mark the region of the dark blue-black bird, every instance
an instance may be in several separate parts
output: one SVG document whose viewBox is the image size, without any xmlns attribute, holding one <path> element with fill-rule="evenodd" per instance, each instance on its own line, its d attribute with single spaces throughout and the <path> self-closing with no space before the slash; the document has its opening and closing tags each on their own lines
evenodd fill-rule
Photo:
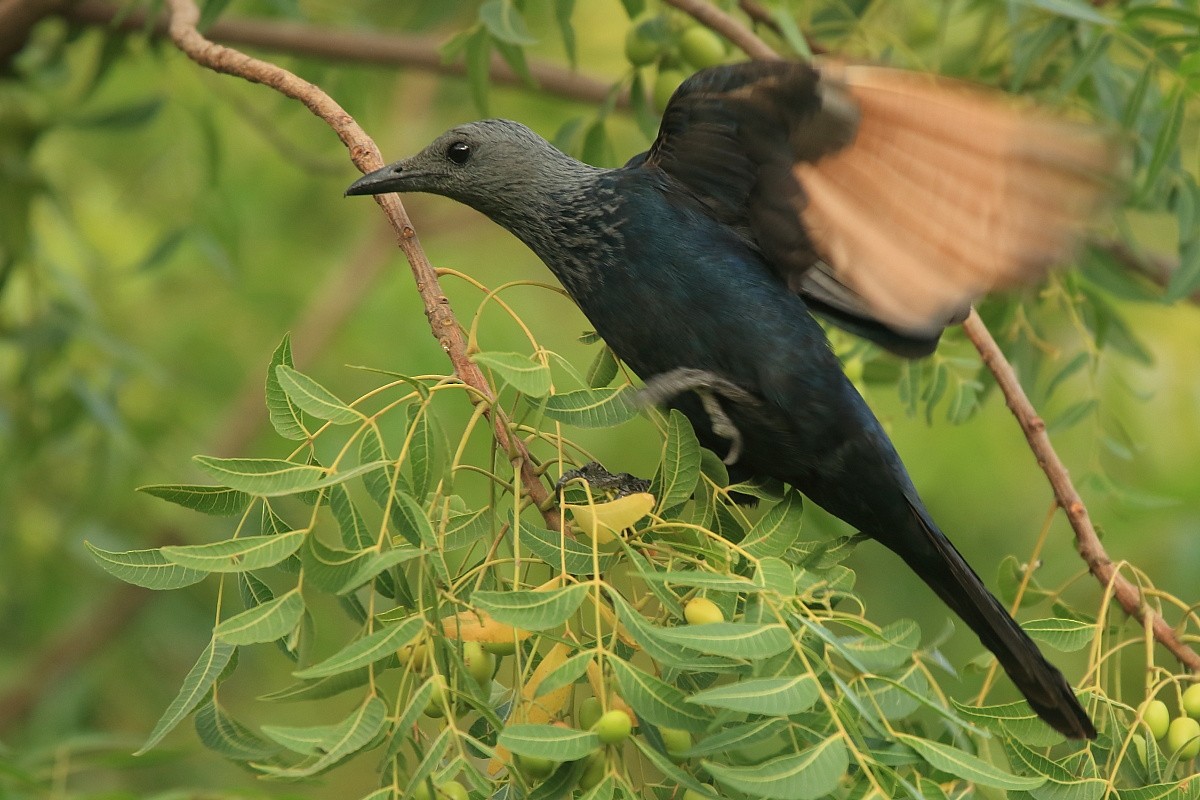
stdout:
<svg viewBox="0 0 1200 800">
<path fill-rule="evenodd" d="M 1084 224 L 1104 202 L 1112 157 L 1110 141 L 1091 128 L 1019 109 L 1005 99 L 953 82 L 881 67 L 809 65 L 781 62 L 753 62 L 704 70 L 683 83 L 669 102 L 655 143 L 620 169 L 599 169 L 570 158 L 518 122 L 488 120 L 455 127 L 415 156 L 368 174 L 349 187 L 347 195 L 422 191 L 446 196 L 478 210 L 519 237 L 547 264 L 614 352 L 645 381 L 651 392 L 688 416 L 702 444 L 726 458 L 733 479 L 762 475 L 789 483 L 827 510 L 894 551 L 965 621 L 991 651 L 1040 717 L 1069 738 L 1093 738 L 1096 730 L 1061 673 L 1049 663 L 933 522 L 879 422 L 841 369 L 813 313 L 907 358 L 931 353 L 944 327 L 963 318 L 975 298 L 990 290 L 1036 279 L 1067 257 Z"/>
</svg>

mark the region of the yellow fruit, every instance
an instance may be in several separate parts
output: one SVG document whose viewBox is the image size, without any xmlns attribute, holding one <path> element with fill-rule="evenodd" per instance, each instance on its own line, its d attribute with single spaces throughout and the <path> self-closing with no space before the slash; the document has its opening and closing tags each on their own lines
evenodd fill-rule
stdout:
<svg viewBox="0 0 1200 800">
<path fill-rule="evenodd" d="M 418 641 L 404 646 L 397 650 L 397 656 L 402 666 L 408 665 L 415 672 L 424 672 L 428 664 L 429 645 L 423 640 Z"/>
<path fill-rule="evenodd" d="M 591 505 L 581 504 L 569 504 L 565 506 L 571 513 L 576 523 L 586 536 L 593 536 L 602 544 L 614 541 L 621 531 L 632 526 L 646 516 L 654 508 L 655 498 L 651 494 L 642 492 L 629 495 L 610 501 Z"/>
<path fill-rule="evenodd" d="M 625 740 L 630 734 L 632 730 L 632 720 L 625 711 L 615 709 L 604 713 L 592 728 L 597 734 L 601 742 L 605 744 L 616 744 Z"/>
<path fill-rule="evenodd" d="M 1183 760 L 1194 758 L 1200 753 L 1200 722 L 1189 717 L 1178 717 L 1171 721 L 1166 735 L 1167 750 L 1168 754 Z"/>
<path fill-rule="evenodd" d="M 1155 739 L 1160 740 L 1166 735 L 1170 721 L 1169 711 L 1165 703 L 1159 700 L 1150 700 L 1143 706 L 1142 713 L 1144 721 Z"/>
<path fill-rule="evenodd" d="M 718 35 L 708 28 L 697 26 L 688 29 L 682 35 L 679 42 L 680 50 L 685 60 L 697 69 L 701 69 L 722 63 L 725 59 L 726 53 L 723 41 Z"/>
<path fill-rule="evenodd" d="M 1192 685 L 1182 693 L 1181 706 L 1183 712 L 1188 716 L 1194 718 L 1200 718 L 1200 683 Z"/>
<path fill-rule="evenodd" d="M 684 606 L 684 615 L 687 622 L 693 625 L 697 625 L 721 622 L 725 621 L 724 615 L 718 606 L 709 599 L 701 597 L 695 597 Z"/>
<path fill-rule="evenodd" d="M 479 642 L 469 641 L 463 643 L 463 661 L 467 671 L 480 685 L 487 686 L 490 682 L 495 670 L 496 658 L 494 654 L 485 651 Z"/>
<path fill-rule="evenodd" d="M 653 87 L 653 98 L 655 107 L 661 112 L 665 109 L 675 91 L 687 76 L 682 71 L 673 69 L 664 69 L 659 71 Z"/>
<path fill-rule="evenodd" d="M 685 760 L 682 754 L 691 748 L 693 742 L 691 734 L 687 731 L 673 728 L 660 727 L 659 732 L 668 755 L 676 762 Z"/>
<path fill-rule="evenodd" d="M 588 697 L 581 701 L 575 718 L 579 728 L 583 730 L 591 730 L 601 717 L 603 713 L 602 706 L 598 698 L 592 697 Z"/>
</svg>

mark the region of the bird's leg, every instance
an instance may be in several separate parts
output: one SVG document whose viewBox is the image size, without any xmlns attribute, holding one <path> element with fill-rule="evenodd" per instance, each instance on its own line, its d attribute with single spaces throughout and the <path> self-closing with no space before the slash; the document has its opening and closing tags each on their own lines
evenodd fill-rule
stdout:
<svg viewBox="0 0 1200 800">
<path fill-rule="evenodd" d="M 647 405 L 658 405 L 686 391 L 694 391 L 700 399 L 703 407 L 710 419 L 710 425 L 713 433 L 730 442 L 729 449 L 723 460 L 728 466 L 736 463 L 741 454 L 743 437 L 719 402 L 718 396 L 735 403 L 745 405 L 758 405 L 758 400 L 753 395 L 731 381 L 709 371 L 692 368 L 678 368 L 671 371 L 654 376 L 648 380 L 638 396 L 638 401 Z"/>
<path fill-rule="evenodd" d="M 559 492 L 570 480 L 581 479 L 585 481 L 592 487 L 602 490 L 610 490 L 615 491 L 618 497 L 648 491 L 651 481 L 625 473 L 613 474 L 596 461 L 586 463 L 583 467 L 564 472 L 555 485 L 555 493 Z"/>
</svg>

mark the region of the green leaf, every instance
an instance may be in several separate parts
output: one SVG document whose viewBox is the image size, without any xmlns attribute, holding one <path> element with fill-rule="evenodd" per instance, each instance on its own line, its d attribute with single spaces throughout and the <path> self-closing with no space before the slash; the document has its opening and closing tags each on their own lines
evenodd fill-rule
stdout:
<svg viewBox="0 0 1200 800">
<path fill-rule="evenodd" d="M 710 713 L 694 709 L 685 702 L 686 698 L 680 690 L 616 657 L 607 660 L 618 683 L 620 694 L 639 716 L 659 726 L 682 729 L 694 732 L 702 732 L 707 729 L 713 717 Z"/>
<path fill-rule="evenodd" d="M 555 762 L 573 761 L 584 757 L 600 749 L 601 743 L 596 733 L 570 729 L 548 724 L 510 724 L 502 730 L 496 743 L 522 756 L 545 758 Z"/>
<path fill-rule="evenodd" d="M 333 675 L 368 665 L 387 657 L 416 638 L 426 623 L 420 616 L 415 616 L 397 625 L 385 627 L 353 642 L 328 658 L 312 666 L 294 672 L 295 677 L 306 679 Z"/>
<path fill-rule="evenodd" d="M 381 551 L 371 548 L 358 551 L 346 551 L 328 547 L 315 536 L 310 536 L 301 554 L 306 580 L 323 589 L 341 595 L 353 591 L 391 567 L 420 556 L 421 550 L 409 548 L 397 548 Z"/>
<path fill-rule="evenodd" d="M 586 650 L 572 656 L 548 674 L 538 685 L 535 697 L 541 696 L 573 683 L 583 675 L 593 660 L 595 653 L 591 650 Z"/>
<path fill-rule="evenodd" d="M 519 527 L 519 541 L 522 548 L 527 546 L 537 557 L 553 567 L 564 569 L 568 575 L 590 575 L 594 570 L 593 552 L 592 548 L 575 539 L 566 538 L 559 533 L 523 523 Z M 613 554 L 601 553 L 598 558 L 599 568 L 602 573 L 617 559 Z"/>
<path fill-rule="evenodd" d="M 219 516 L 225 516 L 238 514 L 244 511 L 251 499 L 250 495 L 224 486 L 158 484 L 138 487 L 139 491 L 202 513 Z"/>
<path fill-rule="evenodd" d="M 203 700 L 204 696 L 222 673 L 236 651 L 236 646 L 213 639 L 204 650 L 185 678 L 180 690 L 156 724 L 146 741 L 134 755 L 140 755 L 150 750 Z"/>
<path fill-rule="evenodd" d="M 221 479 L 226 486 L 259 496 L 277 496 L 297 494 L 339 484 L 385 465 L 387 461 L 377 461 L 356 466 L 347 470 L 329 474 L 325 467 L 274 459 L 219 458 L 207 456 L 194 456 L 194 460 L 205 470 Z"/>
<path fill-rule="evenodd" d="M 587 584 L 574 584 L 569 586 L 545 591 L 522 590 L 516 591 L 477 591 L 471 596 L 474 605 L 487 612 L 497 621 L 527 630 L 538 631 L 554 628 L 562 624 L 576 611 L 587 595 L 591 587 Z"/>
<path fill-rule="evenodd" d="M 772 738 L 788 729 L 788 721 L 778 718 L 771 718 L 737 725 L 720 731 L 701 740 L 683 754 L 689 758 L 701 757 L 715 753 L 724 753 L 736 749 L 748 748 Z"/>
<path fill-rule="evenodd" d="M 1090 645 L 1097 634 L 1096 624 L 1072 619 L 1050 618 L 1024 622 L 1021 627 L 1035 639 L 1063 652 L 1071 652 L 1079 650 Z"/>
<path fill-rule="evenodd" d="M 662 639 L 706 654 L 745 659 L 763 659 L 779 654 L 792 646 L 791 632 L 783 624 L 753 624 L 738 622 L 716 622 L 709 624 L 660 629 L 657 633 Z"/>
<path fill-rule="evenodd" d="M 745 578 L 736 576 L 696 570 L 684 570 L 682 571 L 666 571 L 646 573 L 642 576 L 647 580 L 677 586 L 725 591 L 754 593 L 764 591 L 763 587 Z"/>
<path fill-rule="evenodd" d="M 304 600 L 298 589 L 293 589 L 280 597 L 253 607 L 218 624 L 213 631 L 214 636 L 230 644 L 243 645 L 267 642 L 282 638 L 298 624 L 305 609 Z"/>
<path fill-rule="evenodd" d="M 266 702 L 297 702 L 326 699 L 367 684 L 370 679 L 370 671 L 364 667 L 348 672 L 323 678 L 299 682 L 275 691 L 260 695 L 257 699 Z"/>
<path fill-rule="evenodd" d="M 205 746 L 227 759 L 243 762 L 268 759 L 278 753 L 280 748 L 264 740 L 251 730 L 226 714 L 224 710 L 214 700 L 206 703 L 197 710 L 193 721 L 198 737 Z"/>
<path fill-rule="evenodd" d="M 811 707 L 819 697 L 817 681 L 813 676 L 808 674 L 798 676 L 749 679 L 704 690 L 689 697 L 687 702 L 748 713 L 775 716 L 785 716 L 802 712 Z"/>
<path fill-rule="evenodd" d="M 901 619 L 886 626 L 877 633 L 872 631 L 865 636 L 846 638 L 841 641 L 843 652 L 848 652 L 853 655 L 859 665 L 870 672 L 885 672 L 896 668 L 910 661 L 913 653 L 920 644 L 920 630 L 915 621 L 908 619 Z"/>
<path fill-rule="evenodd" d="M 290 334 L 286 334 L 274 353 L 267 372 L 265 397 L 271 423 L 277 433 L 284 438 L 297 441 L 305 440 L 310 436 L 302 424 L 300 411 L 293 403 L 281 386 L 276 371 L 279 366 L 293 367 Z"/>
<path fill-rule="evenodd" d="M 1087 22 L 1107 27 L 1115 24 L 1114 20 L 1105 16 L 1084 0 L 1017 0 L 1022 4 L 1047 11 L 1053 15 L 1081 22 Z"/>
<path fill-rule="evenodd" d="M 639 411 L 634 401 L 634 392 L 627 386 L 574 391 L 551 395 L 545 401 L 543 409 L 546 416 L 552 420 L 585 428 L 604 428 L 617 426 L 634 418 Z"/>
<path fill-rule="evenodd" d="M 169 561 L 191 569 L 221 573 L 251 571 L 275 565 L 290 556 L 299 548 L 308 532 L 303 529 L 279 535 L 253 536 L 227 540 L 204 545 L 168 546 L 161 548 L 162 555 Z"/>
<path fill-rule="evenodd" d="M 803 515 L 803 501 L 801 495 L 793 490 L 789 490 L 782 501 L 773 506 L 749 531 L 741 544 L 742 548 L 757 558 L 775 557 L 782 556 L 795 541 L 801 530 Z"/>
<path fill-rule="evenodd" d="M 571 20 L 575 5 L 575 0 L 555 0 L 555 16 L 569 64 L 573 69 L 577 67 L 577 52 L 575 35 Z"/>
<path fill-rule="evenodd" d="M 753 766 L 735 767 L 704 760 L 701 764 L 719 783 L 754 797 L 782 800 L 815 800 L 834 791 L 848 768 L 849 758 L 846 747 L 840 736 L 833 736 L 802 752 L 778 757 Z"/>
<path fill-rule="evenodd" d="M 619 370 L 618 363 L 611 349 L 606 345 L 601 347 L 586 374 L 587 385 L 592 388 L 598 388 L 607 387 L 617 375 Z"/>
<path fill-rule="evenodd" d="M 348 406 L 322 385 L 310 377 L 285 364 L 280 364 L 275 369 L 280 386 L 290 400 L 303 411 L 319 419 L 327 420 L 335 424 L 350 424 L 364 420 L 361 414 Z"/>
<path fill-rule="evenodd" d="M 1046 780 L 1044 776 L 1032 777 L 1016 776 L 974 755 L 949 745 L 894 731 L 898 740 L 911 748 L 929 764 L 937 769 L 968 781 L 1005 790 L 1030 790 L 1041 786 Z"/>
<path fill-rule="evenodd" d="M 1046 424 L 1045 430 L 1049 433 L 1069 429 L 1093 414 L 1099 406 L 1099 400 L 1092 398 L 1074 403 Z"/>
<path fill-rule="evenodd" d="M 479 18 L 492 36 L 507 43 L 520 46 L 535 44 L 538 40 L 531 35 L 522 16 L 510 0 L 488 0 L 479 8 Z"/>
<path fill-rule="evenodd" d="M 343 545 L 349 550 L 362 550 L 375 544 L 375 539 L 344 487 L 340 485 L 330 486 L 327 495 L 330 510 L 338 524 Z"/>
<path fill-rule="evenodd" d="M 472 360 L 480 366 L 491 370 L 505 382 L 521 393 L 531 397 L 542 397 L 550 391 L 551 385 L 550 368 L 533 357 L 513 352 L 481 352 L 472 356 Z"/>
<path fill-rule="evenodd" d="M 678 669 L 698 670 L 713 669 L 729 665 L 724 660 L 697 654 L 659 636 L 663 628 L 649 624 L 642 615 L 627 602 L 617 591 L 610 589 L 608 593 L 612 601 L 619 619 L 629 634 L 646 652 L 652 658 L 661 665 Z"/>
<path fill-rule="evenodd" d="M 1163 299 L 1169 303 L 1179 301 L 1193 294 L 1200 286 L 1200 238 L 1194 238 L 1181 248 L 1179 265 L 1170 275 Z"/>
<path fill-rule="evenodd" d="M 434 479 L 434 461 L 439 452 L 435 439 L 435 424 L 430 415 L 428 406 L 415 404 L 408 409 L 408 461 L 412 476 L 412 487 L 417 499 L 423 499 L 427 496 Z"/>
<path fill-rule="evenodd" d="M 465 59 L 468 81 L 474 103 L 482 115 L 487 116 L 489 112 L 490 60 L 492 38 L 485 27 L 480 26 L 465 41 Z"/>
<path fill-rule="evenodd" d="M 692 496 L 700 476 L 701 449 L 691 424 L 678 409 L 671 409 L 667 429 L 667 435 L 664 444 L 662 462 L 653 492 L 657 495 L 659 512 L 665 512 L 688 501 Z"/>
<path fill-rule="evenodd" d="M 1178 142 L 1183 123 L 1187 100 L 1189 93 L 1181 82 L 1172 93 L 1169 99 L 1170 106 L 1167 116 L 1157 134 L 1143 180 L 1141 189 L 1143 194 L 1150 192 L 1156 185 L 1160 174 L 1170 159 L 1178 153 Z"/>
<path fill-rule="evenodd" d="M 105 551 L 85 541 L 87 548 L 106 571 L 124 582 L 154 590 L 164 590 L 177 589 L 197 583 L 206 577 L 206 572 L 186 568 L 166 559 L 159 549 L 138 550 L 121 552 Z"/>
<path fill-rule="evenodd" d="M 438 541 L 432 525 L 423 507 L 409 494 L 398 488 L 392 494 L 391 519 L 401 535 L 412 545 L 423 548 L 427 552 L 434 553 L 438 552 Z"/>
<path fill-rule="evenodd" d="M 315 726 L 307 728 L 289 728 L 282 726 L 262 726 L 263 733 L 287 747 L 286 741 L 301 742 L 306 737 L 314 737 L 312 753 L 321 755 L 310 763 L 292 767 L 282 767 L 271 764 L 255 763 L 255 768 L 269 775 L 285 778 L 300 778 L 314 775 L 368 745 L 379 733 L 386 723 L 387 705 L 373 694 L 346 718 L 333 726 Z"/>
</svg>

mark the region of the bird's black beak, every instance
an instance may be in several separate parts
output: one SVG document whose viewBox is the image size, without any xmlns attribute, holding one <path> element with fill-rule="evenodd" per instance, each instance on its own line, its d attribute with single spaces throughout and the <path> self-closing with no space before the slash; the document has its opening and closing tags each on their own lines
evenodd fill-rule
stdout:
<svg viewBox="0 0 1200 800">
<path fill-rule="evenodd" d="M 406 187 L 406 180 L 409 176 L 404 168 L 403 162 L 395 162 L 380 169 L 367 174 L 357 180 L 346 189 L 344 196 L 375 195 L 391 192 L 405 191 Z"/>
</svg>

